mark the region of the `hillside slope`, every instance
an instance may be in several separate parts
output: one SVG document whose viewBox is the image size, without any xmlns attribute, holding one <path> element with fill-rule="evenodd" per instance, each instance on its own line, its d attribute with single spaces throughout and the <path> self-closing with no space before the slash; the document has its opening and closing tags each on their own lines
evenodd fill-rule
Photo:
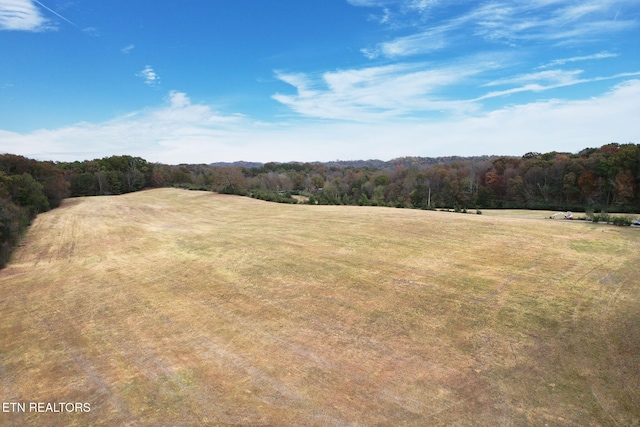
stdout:
<svg viewBox="0 0 640 427">
<path fill-rule="evenodd" d="M 284 205 L 204 192 L 160 189 L 121 196 L 67 199 L 59 209 L 39 215 L 8 267 L 0 273 L 0 399 L 4 402 L 90 402 L 90 413 L 29 413 L 0 413 L 0 425 L 418 425 L 638 425 L 640 421 L 640 325 L 639 230 L 566 221 L 367 207 Z"/>
</svg>

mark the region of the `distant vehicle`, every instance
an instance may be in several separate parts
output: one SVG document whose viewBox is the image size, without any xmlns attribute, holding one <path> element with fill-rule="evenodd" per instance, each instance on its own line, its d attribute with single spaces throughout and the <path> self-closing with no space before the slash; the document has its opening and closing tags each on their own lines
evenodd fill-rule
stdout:
<svg viewBox="0 0 640 427">
<path fill-rule="evenodd" d="M 573 219 L 573 215 L 571 211 L 566 211 L 568 212 L 559 212 L 554 214 L 549 217 L 550 219 L 554 219 L 559 216 L 563 216 L 564 219 Z"/>
<path fill-rule="evenodd" d="M 632 225 L 633 226 L 640 226 L 640 218 L 636 220 Z"/>
</svg>

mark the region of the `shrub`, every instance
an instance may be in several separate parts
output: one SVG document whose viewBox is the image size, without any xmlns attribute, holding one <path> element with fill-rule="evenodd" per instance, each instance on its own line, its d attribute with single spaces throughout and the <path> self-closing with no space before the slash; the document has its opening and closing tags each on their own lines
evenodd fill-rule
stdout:
<svg viewBox="0 0 640 427">
<path fill-rule="evenodd" d="M 256 190 L 251 193 L 251 197 L 266 201 L 281 203 L 296 204 L 299 202 L 292 197 L 290 193 L 283 193 L 282 195 L 270 190 Z"/>
<path fill-rule="evenodd" d="M 594 213 L 592 216 L 592 222 L 596 223 L 601 222 L 607 223 L 612 221 L 610 214 L 606 213 L 607 212 L 603 212 L 601 213 Z"/>
<path fill-rule="evenodd" d="M 219 190 L 220 195 L 221 194 L 226 194 L 237 195 L 246 196 L 247 192 L 244 190 L 233 185 L 227 185 Z"/>
<path fill-rule="evenodd" d="M 620 226 L 630 226 L 633 222 L 633 220 L 628 217 L 624 216 L 617 216 L 612 218 L 612 221 L 613 225 Z"/>
</svg>

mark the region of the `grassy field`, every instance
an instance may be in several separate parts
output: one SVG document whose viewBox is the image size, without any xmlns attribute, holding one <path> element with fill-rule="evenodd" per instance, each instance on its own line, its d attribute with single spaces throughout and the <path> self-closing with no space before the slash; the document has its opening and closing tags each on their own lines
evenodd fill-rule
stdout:
<svg viewBox="0 0 640 427">
<path fill-rule="evenodd" d="M 0 412 L 0 426 L 135 425 L 235 425 L 346 426 L 350 425 L 467 426 L 551 426 L 640 425 L 640 229 L 512 215 L 477 215 L 384 208 L 272 204 L 252 199 L 173 189 L 160 189 L 121 196 L 69 199 L 59 208 L 38 217 L 7 269 L 0 271 L 0 400 L 4 402 L 89 402 L 90 413 L 33 413 Z"/>
</svg>

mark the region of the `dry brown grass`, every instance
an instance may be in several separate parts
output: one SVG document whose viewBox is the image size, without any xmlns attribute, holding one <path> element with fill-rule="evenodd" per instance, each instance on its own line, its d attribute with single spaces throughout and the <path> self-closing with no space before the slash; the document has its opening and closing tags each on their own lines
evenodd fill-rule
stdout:
<svg viewBox="0 0 640 427">
<path fill-rule="evenodd" d="M 82 414 L 30 414 L 0 413 L 0 425 L 305 425 L 508 425 L 638 425 L 640 421 L 640 280 L 638 273 L 640 230 L 578 222 L 381 208 L 280 205 L 246 198 L 162 188 L 123 196 L 66 200 L 62 207 L 39 216 L 7 269 L 0 271 L 0 400 L 7 402 L 91 402 L 91 412 Z"/>
</svg>

